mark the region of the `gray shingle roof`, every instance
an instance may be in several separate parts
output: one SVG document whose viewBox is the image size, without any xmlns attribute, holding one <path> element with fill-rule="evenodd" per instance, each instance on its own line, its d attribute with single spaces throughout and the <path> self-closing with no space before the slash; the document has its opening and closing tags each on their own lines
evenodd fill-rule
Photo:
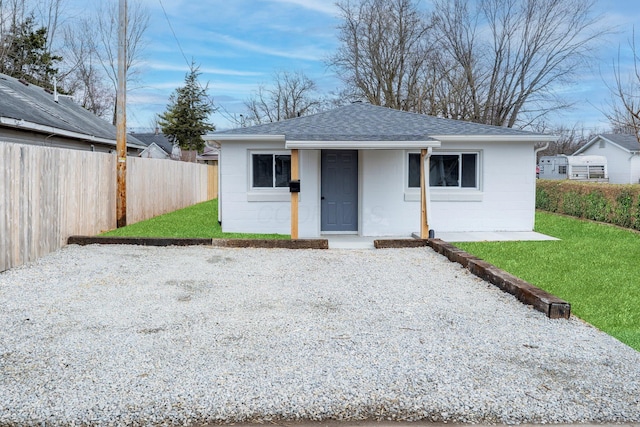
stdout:
<svg viewBox="0 0 640 427">
<path fill-rule="evenodd" d="M 635 135 L 623 134 L 602 134 L 601 136 L 620 146 L 629 151 L 640 151 L 640 144 L 637 139 Z"/>
<path fill-rule="evenodd" d="M 135 133 L 134 136 L 144 144 L 148 146 L 154 143 L 160 147 L 170 155 L 173 149 L 173 144 L 164 134 L 160 133 Z"/>
<path fill-rule="evenodd" d="M 341 107 L 312 115 L 295 118 L 279 122 L 270 123 L 218 132 L 213 135 L 285 135 L 287 141 L 423 141 L 431 140 L 433 136 L 477 135 L 482 136 L 532 136 L 537 134 L 509 128 L 486 125 L 436 117 L 396 110 L 364 103 L 354 103 Z"/>
<path fill-rule="evenodd" d="M 31 84 L 27 85 L 12 77 L 0 73 L 0 117 L 25 121 L 54 128 L 100 138 L 113 140 L 114 144 L 116 139 L 116 127 L 85 109 L 66 96 L 59 96 L 58 102 L 54 102 L 54 96 L 38 86 Z M 143 144 L 134 137 L 127 136 L 128 145 L 144 148 Z"/>
</svg>

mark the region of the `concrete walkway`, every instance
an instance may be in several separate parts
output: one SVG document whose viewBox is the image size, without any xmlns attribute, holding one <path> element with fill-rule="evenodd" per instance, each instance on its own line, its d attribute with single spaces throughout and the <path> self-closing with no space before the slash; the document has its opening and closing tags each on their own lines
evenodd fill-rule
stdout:
<svg viewBox="0 0 640 427">
<path fill-rule="evenodd" d="M 543 241 L 558 240 L 556 238 L 532 231 L 533 232 L 449 232 L 435 233 L 436 238 L 449 242 L 465 242 L 488 241 Z M 329 245 L 329 249 L 374 249 L 374 240 L 383 239 L 409 239 L 413 236 L 383 237 L 361 236 L 353 234 L 341 234 L 337 235 L 325 235 L 321 237 L 328 239 Z"/>
<path fill-rule="evenodd" d="M 436 230 L 435 237 L 448 242 L 467 242 L 490 241 L 543 241 L 560 240 L 554 237 L 531 231 L 532 232 L 446 232 L 438 233 Z"/>
</svg>

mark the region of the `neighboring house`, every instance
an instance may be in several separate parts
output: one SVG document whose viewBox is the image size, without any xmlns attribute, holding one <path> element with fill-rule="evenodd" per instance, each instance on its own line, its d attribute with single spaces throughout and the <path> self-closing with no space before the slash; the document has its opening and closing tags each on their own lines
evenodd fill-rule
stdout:
<svg viewBox="0 0 640 427">
<path fill-rule="evenodd" d="M 636 184 L 640 182 L 640 144 L 635 135 L 621 134 L 602 134 L 592 138 L 589 142 L 574 153 L 574 155 L 582 154 L 587 155 L 600 155 L 606 157 L 608 166 L 609 183 L 620 184 Z"/>
<path fill-rule="evenodd" d="M 219 183 L 219 219 L 225 232 L 281 233 L 288 234 L 297 229 L 299 237 L 318 237 L 324 234 L 347 233 L 368 236 L 409 236 L 415 231 L 424 236 L 423 224 L 427 222 L 436 235 L 440 231 L 531 231 L 534 225 L 535 203 L 535 143 L 556 140 L 553 136 L 531 133 L 513 129 L 438 118 L 359 103 L 349 105 L 313 115 L 272 123 L 214 133 L 204 137 L 210 144 L 220 144 Z M 293 163 L 295 169 L 296 157 L 299 163 L 300 191 L 294 198 L 289 189 Z M 430 152 L 428 173 L 421 175 L 421 154 L 427 159 Z M 427 174 L 430 184 L 422 197 L 421 184 Z M 424 208 L 426 221 L 420 215 Z"/>
<path fill-rule="evenodd" d="M 197 156 L 197 162 L 212 165 L 218 164 L 219 152 L 219 147 L 215 147 L 205 146 L 203 152 Z"/>
<path fill-rule="evenodd" d="M 155 143 L 152 143 L 139 153 L 138 157 L 147 158 L 166 159 L 170 159 L 170 154 L 163 149 Z"/>
<path fill-rule="evenodd" d="M 160 133 L 157 128 L 156 131 L 152 133 L 134 133 L 135 137 L 147 146 L 147 149 L 143 150 L 140 154 L 141 157 L 146 157 L 167 159 L 168 158 L 176 160 L 180 160 L 180 148 L 174 145 L 164 134 Z"/>
<path fill-rule="evenodd" d="M 40 87 L 22 81 L 0 73 L 0 142 L 8 142 L 105 152 L 116 152 L 116 127 L 96 116 L 76 103 L 70 97 L 52 93 Z M 127 150 L 129 155 L 137 155 L 139 151 L 147 147 L 134 137 L 127 135 Z"/>
<path fill-rule="evenodd" d="M 150 148 L 140 153 L 140 157 L 166 158 L 170 158 L 175 160 L 192 161 L 195 154 L 197 163 L 213 164 L 217 164 L 218 158 L 218 148 L 206 146 L 201 154 L 187 151 L 182 151 L 178 145 L 174 145 L 164 134 L 160 133 L 159 128 L 153 133 L 136 133 L 134 136 Z M 157 148 L 161 148 L 162 152 L 158 151 Z M 151 146 L 155 144 L 155 148 Z"/>
</svg>

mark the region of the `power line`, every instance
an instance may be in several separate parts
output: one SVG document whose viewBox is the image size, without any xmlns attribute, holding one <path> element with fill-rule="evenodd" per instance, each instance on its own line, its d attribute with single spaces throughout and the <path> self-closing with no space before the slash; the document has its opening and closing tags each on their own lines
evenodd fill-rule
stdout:
<svg viewBox="0 0 640 427">
<path fill-rule="evenodd" d="M 165 8 L 163 4 L 162 0 L 158 0 L 161 7 L 164 15 L 172 34 L 183 57 L 187 66 L 193 71 L 193 63 L 190 63 L 186 56 L 177 36 L 171 23 Z M 215 103 L 211 99 L 211 104 L 215 107 L 215 111 L 221 114 L 225 118 L 233 123 L 238 124 L 237 118 L 228 111 L 221 105 L 215 106 Z M 198 80 L 198 84 L 200 88 L 204 90 L 202 83 Z"/>
<path fill-rule="evenodd" d="M 162 0 L 159 0 L 159 2 L 166 20 L 175 40 L 182 55 L 188 67 L 191 69 L 192 65 L 192 64 L 189 63 L 175 32 L 169 18 L 165 8 L 162 2 Z"/>
</svg>

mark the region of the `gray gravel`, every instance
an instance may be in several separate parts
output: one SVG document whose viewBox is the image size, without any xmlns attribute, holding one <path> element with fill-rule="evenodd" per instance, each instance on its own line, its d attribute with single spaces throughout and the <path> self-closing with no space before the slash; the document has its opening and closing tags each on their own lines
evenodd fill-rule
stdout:
<svg viewBox="0 0 640 427">
<path fill-rule="evenodd" d="M 640 422 L 640 354 L 580 320 L 550 320 L 426 248 L 414 249 L 302 251 L 280 250 L 114 246 L 69 246 L 32 264 L 0 273 L 0 425 L 167 425 L 203 422 L 232 422 L 341 419 L 428 420 L 443 422 L 501 423 Z"/>
</svg>

